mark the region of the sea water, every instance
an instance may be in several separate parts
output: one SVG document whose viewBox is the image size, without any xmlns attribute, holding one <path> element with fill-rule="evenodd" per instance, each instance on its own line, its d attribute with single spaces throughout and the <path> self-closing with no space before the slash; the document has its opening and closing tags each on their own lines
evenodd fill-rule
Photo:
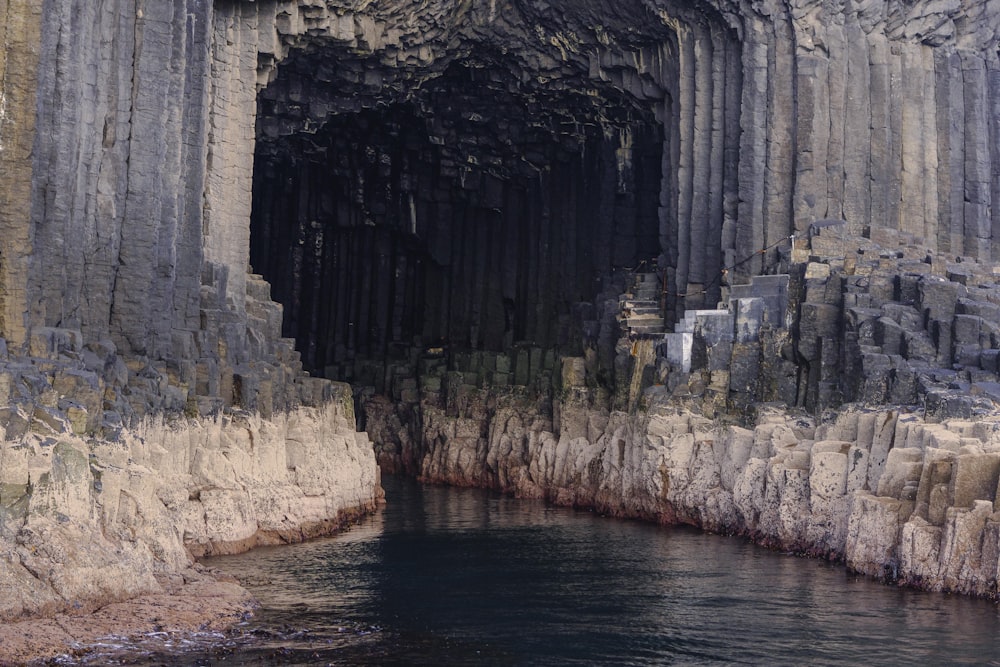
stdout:
<svg viewBox="0 0 1000 667">
<path fill-rule="evenodd" d="M 604 517 L 591 512 L 554 507 L 479 490 L 423 486 L 408 479 L 386 478 L 387 507 L 338 536 L 297 545 L 259 549 L 242 555 L 210 559 L 208 564 L 237 576 L 263 604 L 250 621 L 230 634 L 160 638 L 89 654 L 84 660 L 93 664 L 282 665 L 893 665 L 1000 664 L 1000 612 L 990 601 L 896 588 L 847 573 L 843 566 L 769 551 L 735 538 Z"/>
</svg>

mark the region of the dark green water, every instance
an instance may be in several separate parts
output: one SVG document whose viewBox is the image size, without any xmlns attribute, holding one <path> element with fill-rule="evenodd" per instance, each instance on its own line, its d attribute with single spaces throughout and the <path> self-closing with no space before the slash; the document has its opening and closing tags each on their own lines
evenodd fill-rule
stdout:
<svg viewBox="0 0 1000 667">
<path fill-rule="evenodd" d="M 257 550 L 240 556 L 212 559 L 209 564 L 239 576 L 264 604 L 258 615 L 235 635 L 163 640 L 123 651 L 120 647 L 87 659 L 121 664 L 474 665 L 708 665 L 720 664 L 815 665 L 893 665 L 1000 664 L 1000 618 L 996 605 L 985 601 L 896 589 L 847 575 L 842 567 L 770 552 L 736 539 L 604 518 L 590 513 L 549 507 L 476 490 L 424 487 L 406 480 L 386 479 L 387 508 L 341 536 L 300 545 Z"/>
</svg>

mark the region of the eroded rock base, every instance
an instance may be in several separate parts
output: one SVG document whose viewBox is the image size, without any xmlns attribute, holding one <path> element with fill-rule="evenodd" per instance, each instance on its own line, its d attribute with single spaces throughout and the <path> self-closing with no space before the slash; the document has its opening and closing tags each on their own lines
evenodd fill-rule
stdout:
<svg viewBox="0 0 1000 667">
<path fill-rule="evenodd" d="M 103 633 L 127 634 L 134 628 L 152 630 L 163 616 L 177 610 L 178 628 L 215 627 L 239 616 L 248 608 L 246 591 L 191 570 L 197 557 L 243 551 L 261 544 L 281 544 L 333 533 L 382 502 L 379 470 L 367 434 L 356 432 L 352 392 L 347 385 L 301 376 L 285 388 L 296 399 L 268 416 L 233 406 L 210 415 L 164 411 L 142 416 L 114 411 L 107 396 L 126 396 L 145 403 L 169 392 L 140 393 L 135 387 L 156 371 L 148 365 L 131 375 L 110 350 L 105 375 L 120 366 L 129 379 L 124 388 L 85 368 L 88 347 L 81 350 L 70 341 L 63 351 L 48 357 L 12 358 L 0 365 L 0 377 L 11 397 L 0 439 L 0 659 L 16 660 L 66 642 L 84 642 Z M 96 411 L 83 403 L 89 394 L 105 395 L 105 411 Z M 31 618 L 49 619 L 26 627 L 16 622 Z M 118 624 L 130 612 L 134 617 Z"/>
<path fill-rule="evenodd" d="M 999 419 L 929 423 L 912 413 L 851 407 L 830 421 L 820 423 L 808 414 L 778 406 L 760 406 L 750 428 L 711 420 L 656 399 L 645 413 L 633 415 L 596 408 L 585 393 L 561 402 L 555 420 L 521 396 L 497 396 L 489 417 L 480 423 L 425 410 L 423 436 L 429 447 L 420 463 L 420 477 L 431 482 L 495 488 L 524 497 L 542 498 L 560 505 L 590 507 L 609 515 L 695 525 L 714 532 L 743 535 L 772 548 L 845 562 L 853 570 L 884 580 L 931 589 L 994 597 L 1000 565 L 1000 516 L 994 505 L 1000 464 Z"/>
<path fill-rule="evenodd" d="M 0 626 L 0 665 L 15 664 L 63 655 L 78 657 L 85 655 L 101 642 L 122 642 L 155 632 L 167 635 L 225 631 L 246 617 L 256 604 L 249 592 L 237 583 L 213 572 L 202 572 L 191 569 L 178 576 L 181 583 L 164 581 L 164 591 L 121 602 L 113 603 L 86 615 L 60 614 L 50 618 L 28 620 Z"/>
<path fill-rule="evenodd" d="M 439 361 L 424 358 L 411 377 L 397 368 L 394 400 L 373 396 L 365 401 L 365 420 L 383 465 L 413 472 L 427 481 L 488 487 L 566 505 L 590 507 L 612 515 L 695 525 L 715 532 L 743 535 L 777 549 L 843 561 L 851 569 L 883 580 L 936 590 L 996 598 L 1000 561 L 1000 514 L 996 505 L 1000 466 L 1000 413 L 995 402 L 996 291 L 990 266 L 944 260 L 909 238 L 859 239 L 827 226 L 792 247 L 784 290 L 733 287 L 727 309 L 691 312 L 669 333 L 655 315 L 637 314 L 641 286 L 622 296 L 612 367 L 607 364 L 605 317 L 585 356 L 550 359 L 540 351 L 532 381 L 498 386 L 490 369 L 507 358 L 480 353 Z M 472 361 L 474 368 L 447 368 Z"/>
<path fill-rule="evenodd" d="M 248 414 L 220 415 L 212 419 L 146 420 L 133 429 L 122 430 L 117 439 L 88 440 L 68 434 L 46 437 L 35 434 L 2 443 L 3 469 L 0 557 L 0 620 L 94 607 L 135 596 L 161 591 L 156 576 L 185 570 L 195 557 L 246 550 L 258 544 L 289 542 L 332 532 L 362 512 L 373 510 L 381 498 L 378 470 L 366 434 L 355 432 L 350 391 L 342 384 L 340 400 L 276 415 L 268 420 Z"/>
</svg>

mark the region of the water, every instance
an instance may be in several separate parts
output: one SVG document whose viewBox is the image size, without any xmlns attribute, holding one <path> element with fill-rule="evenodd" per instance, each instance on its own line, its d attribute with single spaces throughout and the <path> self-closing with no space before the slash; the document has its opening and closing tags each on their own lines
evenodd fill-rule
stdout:
<svg viewBox="0 0 1000 667">
<path fill-rule="evenodd" d="M 897 589 L 846 574 L 842 567 L 770 552 L 736 539 L 604 518 L 593 514 L 512 499 L 477 490 L 423 487 L 409 480 L 386 479 L 388 507 L 342 535 L 305 544 L 259 550 L 239 556 L 212 559 L 209 564 L 239 576 L 264 605 L 254 619 L 234 634 L 147 644 L 90 655 L 86 662 L 130 664 L 445 665 L 712 665 L 716 664 L 865 665 L 1000 664 L 1000 618 L 996 605 L 986 601 Z"/>
</svg>

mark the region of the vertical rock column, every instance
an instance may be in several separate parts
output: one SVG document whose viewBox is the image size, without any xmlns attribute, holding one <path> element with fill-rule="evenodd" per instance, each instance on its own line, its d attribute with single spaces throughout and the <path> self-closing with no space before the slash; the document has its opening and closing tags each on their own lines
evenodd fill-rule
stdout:
<svg viewBox="0 0 1000 667">
<path fill-rule="evenodd" d="M 210 92 L 210 113 L 208 169 L 205 197 L 204 253 L 206 261 L 228 269 L 226 300 L 241 313 L 244 308 L 246 275 L 248 266 L 256 114 L 258 43 L 261 33 L 258 23 L 258 7 L 244 3 L 219 2 L 214 15 L 214 39 L 212 45 L 212 88 Z"/>
<path fill-rule="evenodd" d="M 743 79 L 739 175 L 739 196 L 738 221 L 735 231 L 735 248 L 759 248 L 764 246 L 764 219 L 766 171 L 759 166 L 767 163 L 768 137 L 767 131 L 769 78 L 769 51 L 766 31 L 770 28 L 764 21 L 747 21 L 743 47 Z M 759 272 L 761 264 L 757 258 L 737 268 L 736 275 L 742 279 Z"/>
<path fill-rule="evenodd" d="M 42 357 L 50 351 L 51 329 L 67 330 L 70 339 L 94 344 L 110 340 L 120 356 L 157 364 L 173 385 L 170 406 L 183 405 L 191 393 L 223 402 L 233 399 L 233 373 L 248 361 L 247 279 L 259 31 L 256 4 L 191 0 L 163 3 L 150 0 L 52 1 L 41 13 L 4 0 L 4 19 L 2 146 L 0 265 L 2 309 L 0 335 L 16 342 L 38 341 L 31 352 Z M 268 344 L 256 339 L 258 352 Z M 133 406 L 139 414 L 150 406 Z"/>
<path fill-rule="evenodd" d="M 851 233 L 861 235 L 882 229 L 906 233 L 932 249 L 989 261 L 995 254 L 1000 186 L 995 177 L 1000 161 L 1000 115 L 996 8 L 990 3 L 971 1 L 944 5 L 930 2 L 853 4 L 801 1 L 761 3 L 741 15 L 743 94 L 739 167 L 739 213 L 735 245 L 744 253 L 768 246 L 794 231 L 801 232 L 818 219 L 844 219 Z M 741 267 L 740 274 L 756 274 L 777 260 L 774 253 Z"/>
<path fill-rule="evenodd" d="M 739 46 L 734 37 L 720 22 L 692 22 L 679 24 L 676 63 L 659 69 L 660 82 L 669 95 L 669 110 L 672 114 L 665 134 L 664 155 L 671 158 L 671 168 L 665 168 L 661 194 L 661 227 L 669 266 L 668 292 L 677 294 L 683 308 L 699 308 L 719 301 L 722 270 L 735 257 L 737 184 L 736 173 L 739 151 L 739 106 L 743 76 L 738 61 Z M 667 58 L 674 45 L 665 44 L 662 56 Z"/>
<path fill-rule="evenodd" d="M 986 2 L 944 6 L 933 3 L 860 7 L 855 12 L 811 1 L 790 5 L 789 21 L 795 58 L 776 75 L 793 75 L 796 85 L 794 167 L 790 172 L 794 179 L 793 229 L 801 230 L 820 218 L 845 219 L 852 234 L 868 234 L 881 229 L 904 232 L 930 248 L 984 260 L 991 259 L 996 214 L 993 203 L 996 184 L 998 110 L 995 78 L 997 18 Z M 781 42 L 776 40 L 769 48 L 780 52 Z"/>
<path fill-rule="evenodd" d="M 35 132 L 35 114 L 41 16 L 41 4 L 28 0 L 0 0 L 0 74 L 0 336 L 15 344 L 26 341 L 25 317 L 26 289 L 31 241 L 29 219 L 32 172 L 31 149 Z"/>
<path fill-rule="evenodd" d="M 986 54 L 963 48 L 942 47 L 934 50 L 933 57 L 935 97 L 934 101 L 937 130 L 936 216 L 937 250 L 987 260 L 998 257 L 998 212 L 995 203 L 1000 193 L 1000 182 L 996 177 L 1000 164 L 997 144 L 1000 139 L 1000 70 L 996 54 Z"/>
<path fill-rule="evenodd" d="M 986 64 L 983 58 L 976 53 L 960 52 L 963 83 L 965 118 L 964 155 L 965 187 L 964 191 L 965 243 L 964 254 L 983 260 L 989 260 L 991 249 L 991 177 L 991 171 L 990 120 L 990 103 Z M 993 144 L 998 139 L 993 136 Z"/>
<path fill-rule="evenodd" d="M 89 341 L 113 338 L 121 351 L 163 358 L 188 354 L 191 332 L 197 329 L 201 257 L 201 214 L 205 175 L 206 86 L 210 71 L 209 55 L 211 3 L 201 0 L 166 3 L 114 0 L 101 4 L 71 0 L 53 3 L 42 17 L 41 54 L 38 70 L 38 130 L 33 150 L 34 175 L 31 196 L 31 232 L 35 241 L 27 294 L 32 326 L 80 330 Z"/>
<path fill-rule="evenodd" d="M 128 178 L 111 320 L 113 333 L 123 337 L 135 352 L 158 357 L 172 356 L 174 324 L 190 327 L 199 286 L 197 275 L 177 272 L 178 262 L 190 271 L 199 259 L 198 245 L 191 242 L 191 236 L 197 233 L 199 218 L 189 205 L 186 189 L 198 191 L 203 182 L 201 143 L 204 136 L 197 124 L 189 125 L 191 115 L 204 115 L 204 99 L 194 81 L 208 75 L 207 36 L 203 28 L 211 10 L 196 0 L 178 3 L 144 2 L 136 28 L 134 77 L 140 82 L 132 91 L 132 136 L 143 140 L 130 142 L 128 164 Z"/>
</svg>

